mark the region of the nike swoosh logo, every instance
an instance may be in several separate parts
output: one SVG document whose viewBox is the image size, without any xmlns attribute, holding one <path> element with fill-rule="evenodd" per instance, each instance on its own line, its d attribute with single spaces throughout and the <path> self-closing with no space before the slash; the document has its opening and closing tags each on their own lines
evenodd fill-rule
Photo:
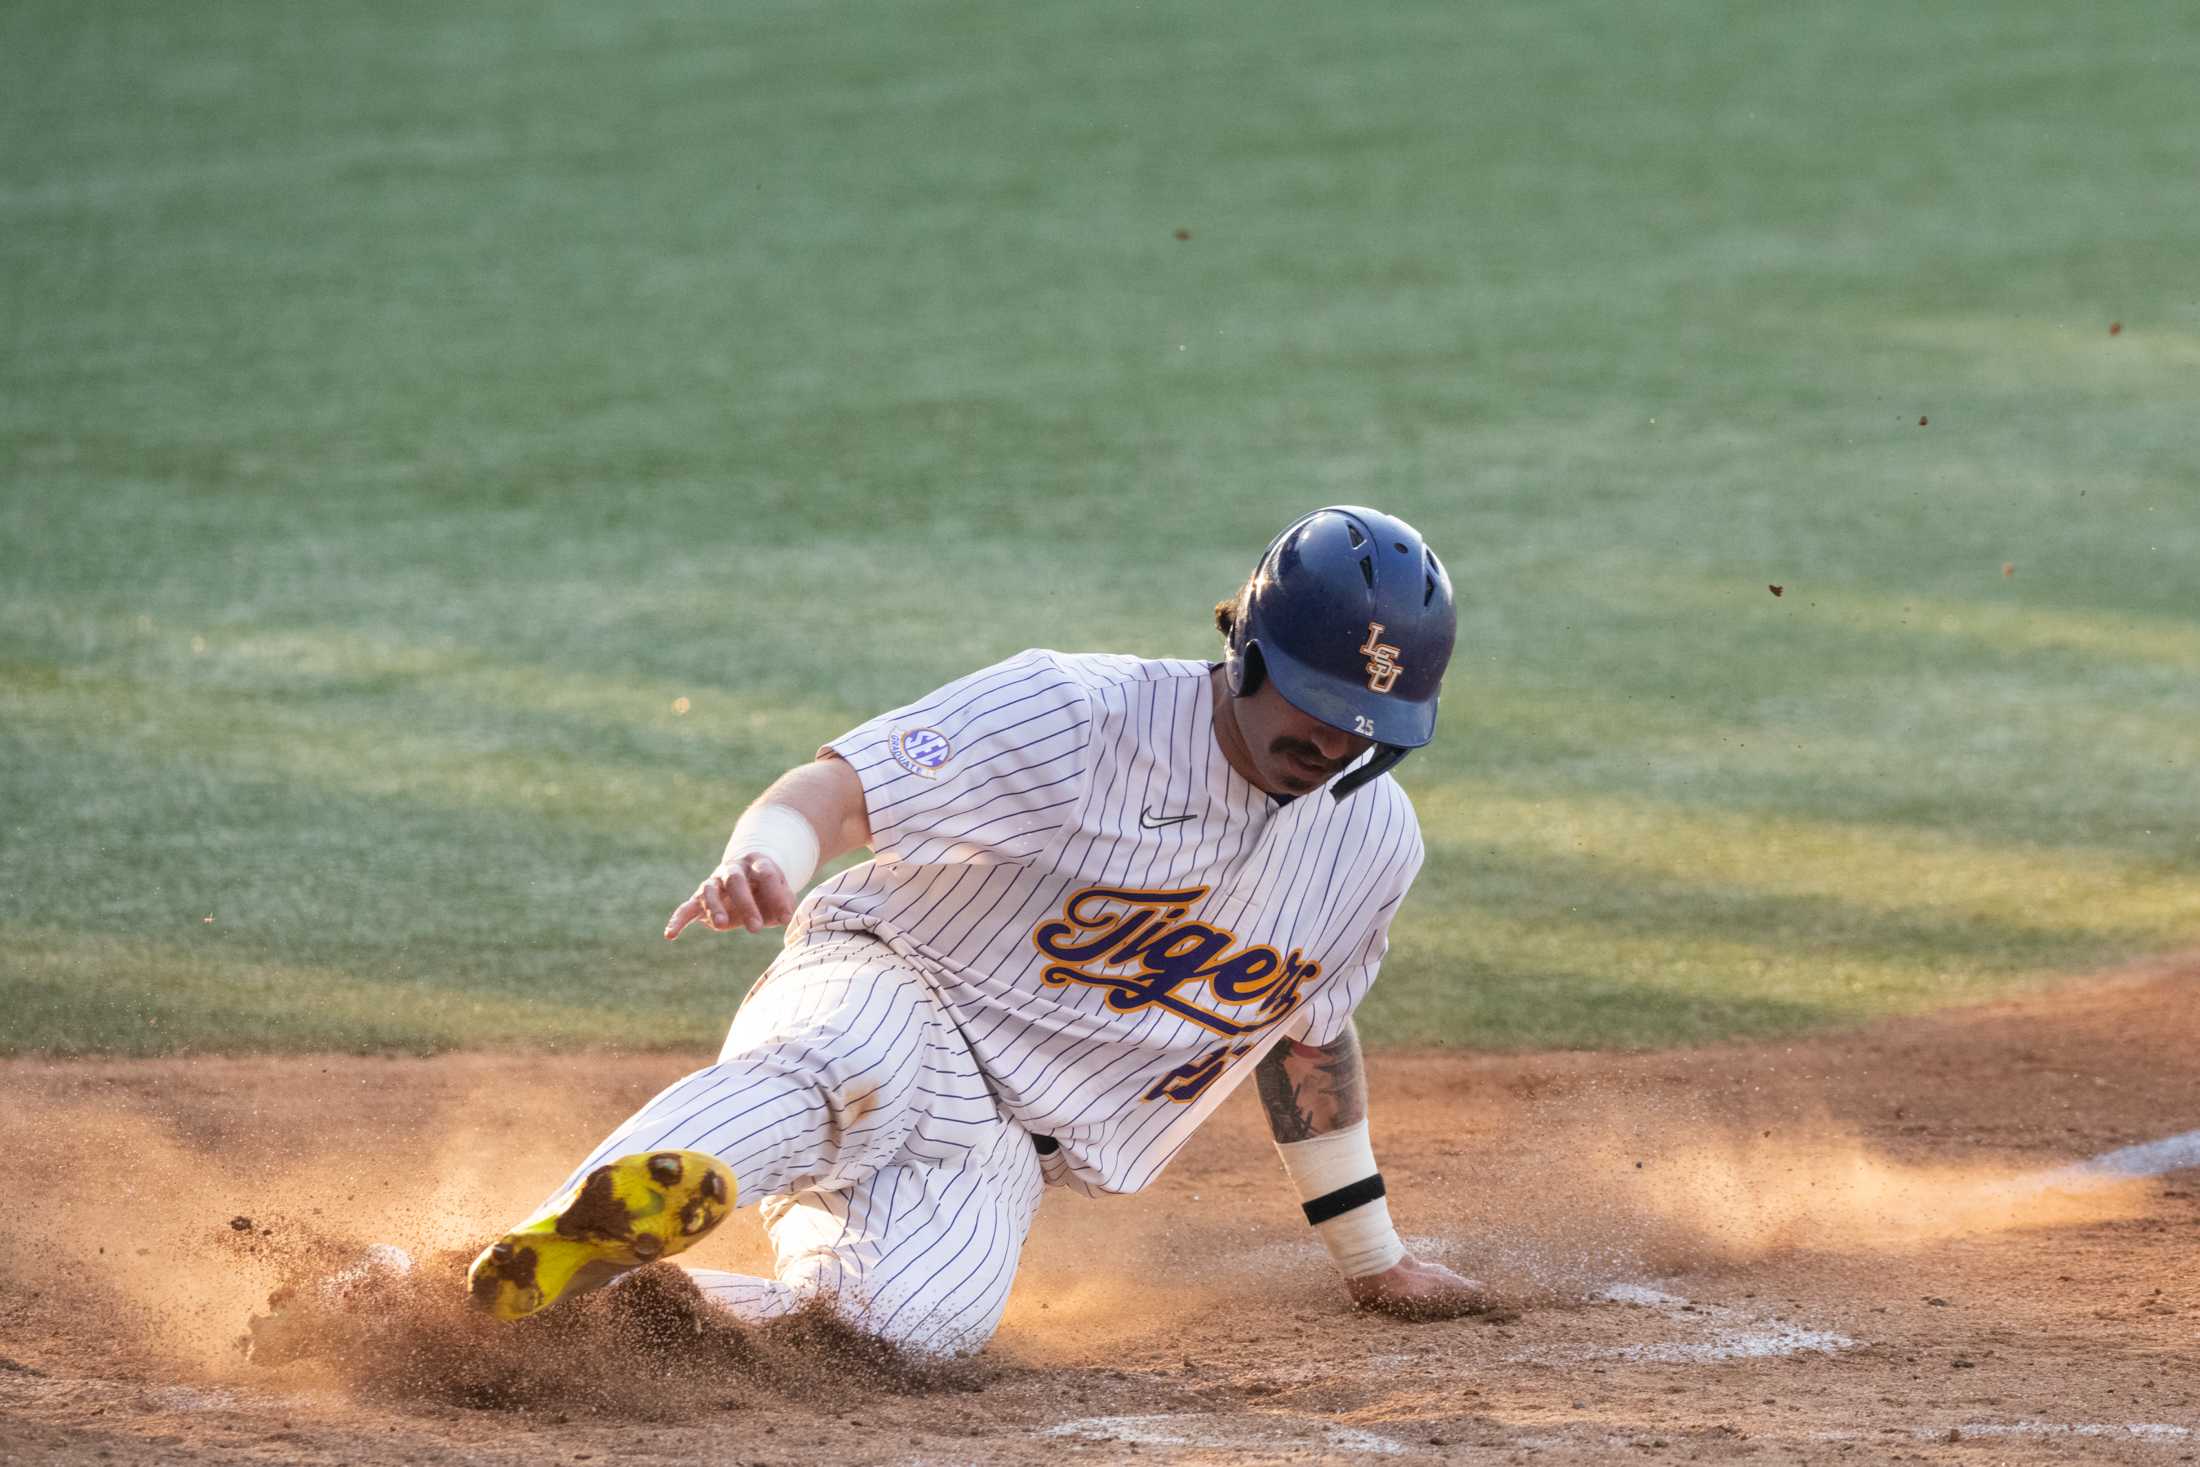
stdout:
<svg viewBox="0 0 2200 1467">
<path fill-rule="evenodd" d="M 1159 829 L 1188 822 L 1196 818 L 1193 813 L 1171 816 L 1156 816 L 1149 807 L 1142 807 L 1141 816 L 1141 825 L 1148 829 Z"/>
</svg>

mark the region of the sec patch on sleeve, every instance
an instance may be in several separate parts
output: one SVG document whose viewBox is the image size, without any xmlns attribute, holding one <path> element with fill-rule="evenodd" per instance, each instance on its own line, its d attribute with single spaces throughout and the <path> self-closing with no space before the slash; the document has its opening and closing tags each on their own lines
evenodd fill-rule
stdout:
<svg viewBox="0 0 2200 1467">
<path fill-rule="evenodd" d="M 909 773 L 925 778 L 933 778 L 954 756 L 950 740 L 937 729 L 927 727 L 907 730 L 896 730 L 890 738 L 890 750 L 895 760 Z"/>
</svg>

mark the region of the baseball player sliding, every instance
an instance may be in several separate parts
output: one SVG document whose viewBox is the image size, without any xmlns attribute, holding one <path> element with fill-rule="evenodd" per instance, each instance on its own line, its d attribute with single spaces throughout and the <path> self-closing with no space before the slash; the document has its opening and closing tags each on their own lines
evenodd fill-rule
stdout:
<svg viewBox="0 0 2200 1467">
<path fill-rule="evenodd" d="M 1432 736 L 1456 621 L 1447 573 L 1411 526 L 1373 509 L 1333 506 L 1298 519 L 1271 544 L 1239 594 L 1215 609 L 1226 650 L 1219 664 L 1030 650 L 857 727 L 772 784 L 738 820 L 719 866 L 672 912 L 663 933 L 788 925 L 785 945 L 738 1011 L 717 1062 L 673 1084 L 615 1130 L 536 1213 L 483 1251 L 469 1270 L 472 1298 L 511 1320 L 694 1244 L 742 1200 L 757 1198 L 777 1257 L 770 1279 L 695 1270 L 705 1294 L 756 1323 L 824 1298 L 861 1329 L 908 1348 L 949 1354 L 980 1348 L 995 1331 L 1045 1186 L 1132 1193 L 1150 1184 L 1209 1113 L 1254 1074 L 1286 1173 L 1359 1306 L 1421 1318 L 1474 1312 L 1480 1286 L 1402 1247 L 1368 1138 L 1365 1080 L 1351 1014 L 1374 982 L 1392 921 L 1424 857 L 1414 810 L 1389 770 Z M 873 855 L 797 899 L 821 863 L 860 846 Z"/>
</svg>

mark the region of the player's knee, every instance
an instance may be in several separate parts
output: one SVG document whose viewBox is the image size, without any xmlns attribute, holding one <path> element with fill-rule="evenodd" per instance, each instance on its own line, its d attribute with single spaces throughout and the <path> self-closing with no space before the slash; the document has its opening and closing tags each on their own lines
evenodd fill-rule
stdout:
<svg viewBox="0 0 2200 1467">
<path fill-rule="evenodd" d="M 707 1081 L 722 1094 L 745 1094 L 775 1089 L 784 1093 L 790 1108 L 809 1116 L 812 1124 L 822 1123 L 845 1144 L 853 1136 L 897 1143 L 918 1119 L 920 1065 L 900 1055 L 891 1063 L 868 1063 L 804 1036 L 781 1036 L 778 1040 L 720 1059 Z"/>
</svg>

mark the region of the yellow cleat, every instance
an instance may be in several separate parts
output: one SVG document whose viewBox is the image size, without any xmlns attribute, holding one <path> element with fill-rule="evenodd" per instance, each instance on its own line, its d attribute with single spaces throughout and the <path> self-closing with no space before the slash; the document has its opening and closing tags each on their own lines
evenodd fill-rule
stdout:
<svg viewBox="0 0 2200 1467">
<path fill-rule="evenodd" d="M 524 1318 L 568 1295 L 587 1292 L 632 1269 L 681 1252 L 699 1241 L 733 1209 L 737 1195 L 734 1174 L 716 1158 L 698 1151 L 670 1150 L 629 1155 L 593 1169 L 576 1188 L 481 1252 L 468 1271 L 469 1292 L 476 1306 L 505 1321 Z"/>
</svg>

